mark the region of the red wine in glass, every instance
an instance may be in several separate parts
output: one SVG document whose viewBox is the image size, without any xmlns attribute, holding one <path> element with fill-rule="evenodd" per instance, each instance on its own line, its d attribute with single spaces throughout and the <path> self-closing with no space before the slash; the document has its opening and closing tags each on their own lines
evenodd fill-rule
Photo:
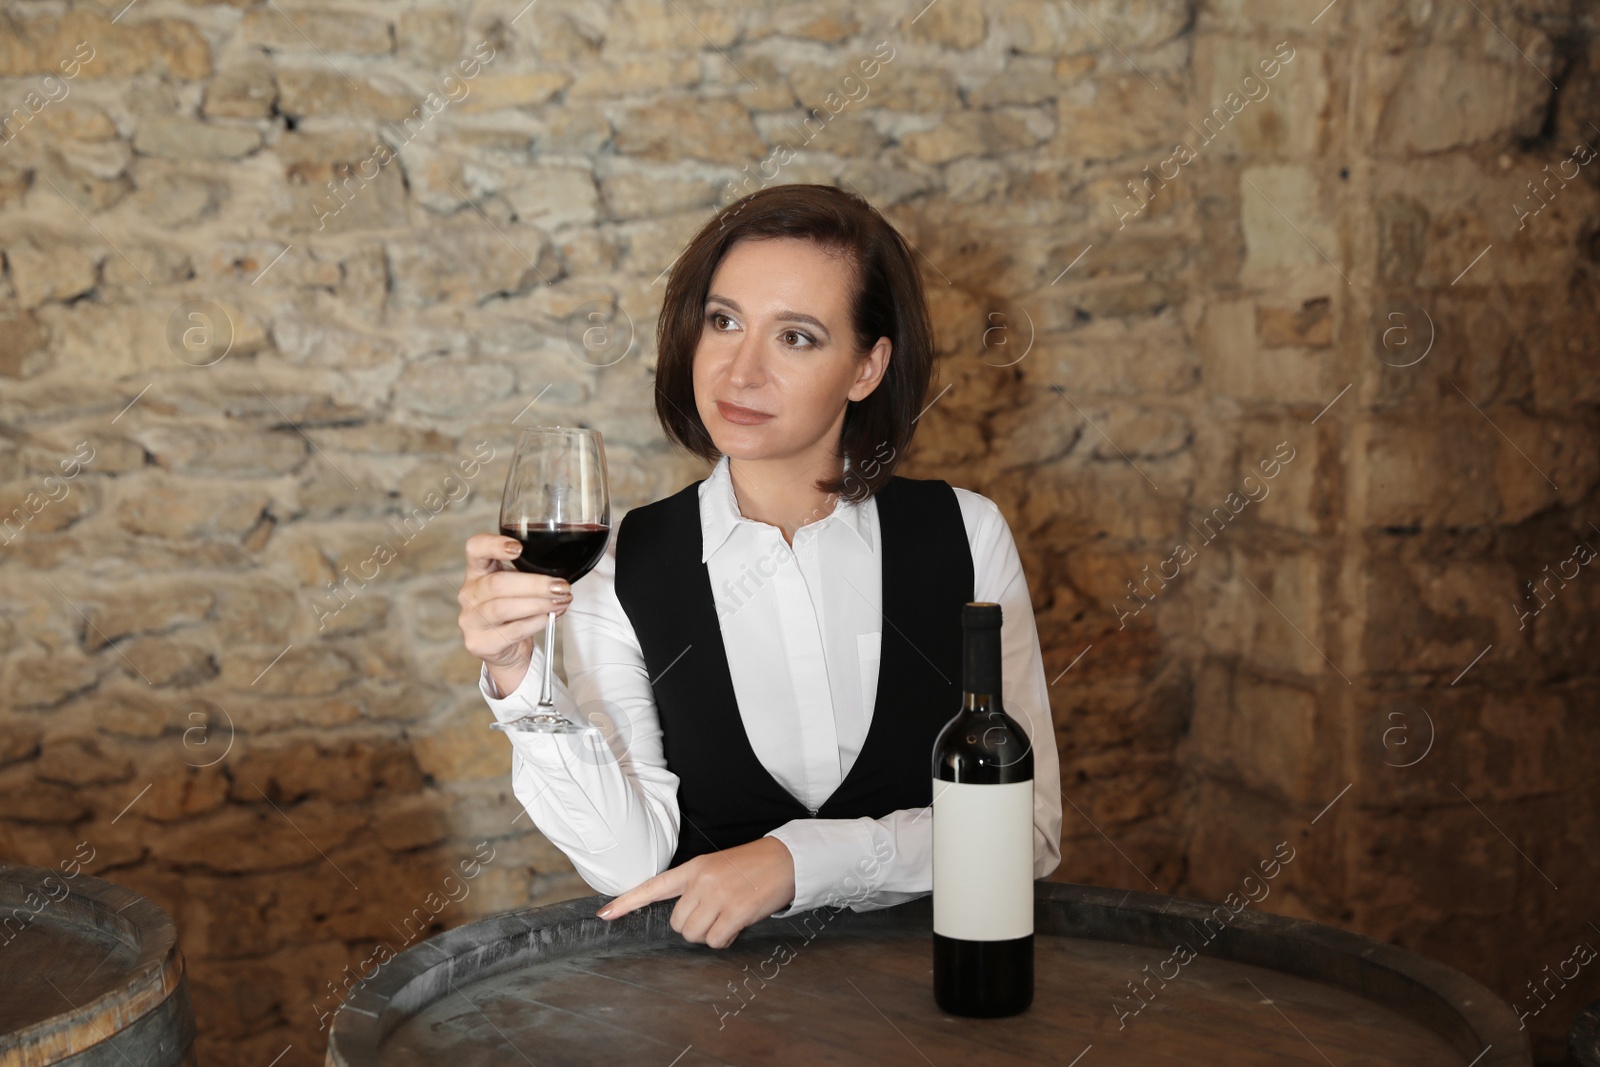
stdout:
<svg viewBox="0 0 1600 1067">
<path fill-rule="evenodd" d="M 522 552 L 512 563 L 519 571 L 557 577 L 571 584 L 588 573 L 605 553 L 610 527 L 594 524 L 576 523 L 557 525 L 500 526 L 500 533 L 523 544 Z"/>
<path fill-rule="evenodd" d="M 604 555 L 610 531 L 608 481 L 603 443 L 598 430 L 539 425 L 523 429 L 517 441 L 502 498 L 499 528 L 502 534 L 519 542 L 523 549 L 513 563 L 516 570 L 564 579 L 570 585 L 588 573 Z M 552 695 L 552 663 L 556 613 L 547 614 L 541 697 L 534 711 L 517 719 L 492 724 L 493 729 L 573 734 L 587 728 L 556 711 Z"/>
</svg>

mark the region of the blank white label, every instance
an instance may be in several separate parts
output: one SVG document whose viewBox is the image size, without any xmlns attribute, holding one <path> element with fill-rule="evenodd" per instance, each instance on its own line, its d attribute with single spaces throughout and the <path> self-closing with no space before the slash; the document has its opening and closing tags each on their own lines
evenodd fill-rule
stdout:
<svg viewBox="0 0 1600 1067">
<path fill-rule="evenodd" d="M 956 783 L 933 780 L 933 930 L 940 935 L 966 940 L 995 941 L 1025 937 L 1033 932 L 1033 784 L 1031 780 L 1001 785 Z"/>
</svg>

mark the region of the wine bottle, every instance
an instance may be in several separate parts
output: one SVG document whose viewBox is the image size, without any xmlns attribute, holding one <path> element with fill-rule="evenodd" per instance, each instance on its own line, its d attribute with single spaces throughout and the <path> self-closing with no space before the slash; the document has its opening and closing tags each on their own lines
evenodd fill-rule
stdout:
<svg viewBox="0 0 1600 1067">
<path fill-rule="evenodd" d="M 1001 693 L 1001 606 L 992 602 L 971 602 L 963 606 L 963 705 L 938 736 L 933 751 L 933 806 L 932 890 L 935 999 L 942 1010 L 953 1015 L 988 1017 L 1013 1015 L 1028 1010 L 1033 998 L 1033 755 L 1028 734 L 1003 708 Z"/>
</svg>

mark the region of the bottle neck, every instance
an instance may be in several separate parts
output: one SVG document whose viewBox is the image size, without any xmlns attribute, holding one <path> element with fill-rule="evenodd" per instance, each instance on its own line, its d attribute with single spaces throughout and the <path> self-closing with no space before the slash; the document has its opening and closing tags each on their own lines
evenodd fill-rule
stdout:
<svg viewBox="0 0 1600 1067">
<path fill-rule="evenodd" d="M 963 648 L 963 689 L 965 706 L 970 710 L 978 710 L 974 702 L 992 703 L 998 708 L 1001 685 L 1001 661 L 1000 628 L 992 626 L 972 626 L 965 629 Z"/>
</svg>

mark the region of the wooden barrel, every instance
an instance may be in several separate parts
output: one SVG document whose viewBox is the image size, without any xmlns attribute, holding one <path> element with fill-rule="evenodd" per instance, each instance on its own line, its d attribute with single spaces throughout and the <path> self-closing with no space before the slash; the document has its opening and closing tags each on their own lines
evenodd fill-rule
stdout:
<svg viewBox="0 0 1600 1067">
<path fill-rule="evenodd" d="M 170 1067 L 195 1064 L 195 1026 L 183 962 L 173 922 L 158 906 L 129 889 L 74 871 L 0 864 L 0 1067 L 41 1067 L 48 1064 L 81 1067 Z"/>
<path fill-rule="evenodd" d="M 1582 1067 L 1600 1067 L 1600 999 L 1586 1007 L 1578 1016 L 1569 1034 L 1568 1046 L 1571 1059 Z"/>
<path fill-rule="evenodd" d="M 753 924 L 724 951 L 686 942 L 668 924 L 674 901 L 661 901 L 608 924 L 592 914 L 607 898 L 592 897 L 495 916 L 436 936 L 384 962 L 347 1000 L 333 1023 L 326 1063 L 338 1067 L 652 1063 L 677 1067 L 708 1064 L 1036 1064 L 1129 1065 L 1338 1063 L 1529 1067 L 1530 1043 L 1509 1006 L 1460 971 L 1389 945 L 1316 923 L 1157 895 L 1041 881 L 1035 885 L 1035 999 L 1028 1013 L 1004 1019 L 955 1018 L 939 1012 L 932 993 L 931 898 L 861 913 L 829 909 Z"/>
</svg>

